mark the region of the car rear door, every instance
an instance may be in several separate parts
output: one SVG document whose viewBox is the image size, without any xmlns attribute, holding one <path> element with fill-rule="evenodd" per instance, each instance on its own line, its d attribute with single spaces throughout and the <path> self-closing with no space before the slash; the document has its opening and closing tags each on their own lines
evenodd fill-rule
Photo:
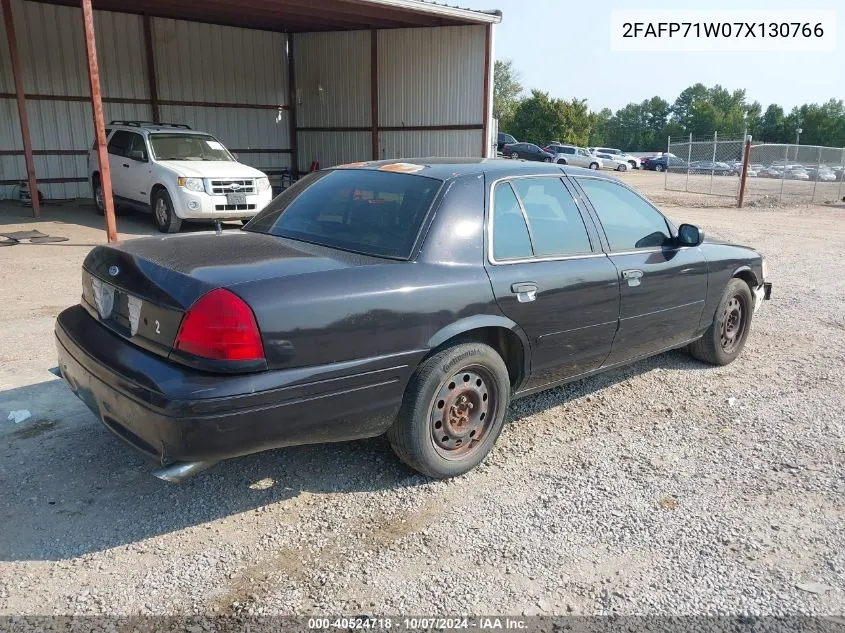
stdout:
<svg viewBox="0 0 845 633">
<path fill-rule="evenodd" d="M 642 197 L 616 180 L 590 176 L 574 176 L 573 180 L 579 185 L 591 207 L 602 231 L 604 246 L 619 275 L 620 287 L 620 323 L 606 365 L 610 365 L 678 346 L 688 341 L 696 334 L 707 294 L 708 278 L 707 262 L 700 247 L 678 247 L 673 238 L 674 231 L 661 213 Z"/>
<path fill-rule="evenodd" d="M 563 178 L 544 175 L 503 179 L 492 184 L 487 215 L 487 256 L 485 264 L 499 308 L 523 329 L 530 341 L 532 358 L 527 388 L 541 387 L 598 368 L 609 354 L 619 315 L 619 284 L 616 269 L 601 249 L 598 232 L 586 211 L 580 208 Z"/>
</svg>

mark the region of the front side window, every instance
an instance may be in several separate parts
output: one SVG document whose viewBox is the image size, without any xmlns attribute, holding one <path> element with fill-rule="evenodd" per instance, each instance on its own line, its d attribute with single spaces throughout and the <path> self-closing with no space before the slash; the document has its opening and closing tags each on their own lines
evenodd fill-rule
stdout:
<svg viewBox="0 0 845 633">
<path fill-rule="evenodd" d="M 548 257 L 565 256 L 590 253 L 591 247 L 586 228 L 576 203 L 563 183 L 559 178 L 525 178 L 512 181 L 513 186 L 522 202 L 531 229 L 535 257 Z"/>
<path fill-rule="evenodd" d="M 137 161 L 147 161 L 147 152 L 145 142 L 143 136 L 136 133 L 131 133 L 132 139 L 129 145 L 127 153 L 127 157 Z"/>
<path fill-rule="evenodd" d="M 575 149 L 570 147 L 560 147 L 559 150 L 560 153 L 569 154 L 575 154 Z"/>
<path fill-rule="evenodd" d="M 498 261 L 527 258 L 533 255 L 531 241 L 526 224 L 516 196 L 509 183 L 505 182 L 497 185 L 494 192 L 493 215 L 493 257 Z"/>
<path fill-rule="evenodd" d="M 637 194 L 617 183 L 607 180 L 592 178 L 577 177 L 576 179 L 590 200 L 601 223 L 612 251 L 623 251 L 641 248 L 663 246 L 671 236 L 669 227 L 664 217 L 647 202 Z"/>
<path fill-rule="evenodd" d="M 153 133 L 148 136 L 153 157 L 160 161 L 172 160 L 177 161 L 234 161 L 234 158 L 222 144 L 212 136 L 203 134 L 171 133 Z"/>
<path fill-rule="evenodd" d="M 442 184 L 441 180 L 415 175 L 368 170 L 337 169 L 332 171 L 320 172 L 299 181 L 276 198 L 260 213 L 245 226 L 244 230 L 264 233 L 325 246 L 369 255 L 403 259 L 409 258 L 426 217 Z"/>
</svg>

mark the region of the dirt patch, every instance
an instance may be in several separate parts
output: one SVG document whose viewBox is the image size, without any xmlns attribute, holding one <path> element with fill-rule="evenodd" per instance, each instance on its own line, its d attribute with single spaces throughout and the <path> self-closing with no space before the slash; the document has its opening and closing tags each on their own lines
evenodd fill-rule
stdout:
<svg viewBox="0 0 845 633">
<path fill-rule="evenodd" d="M 40 419 L 26 425 L 26 426 L 11 433 L 11 437 L 15 439 L 31 439 L 42 435 L 51 431 L 58 426 L 58 421 L 49 419 Z"/>
</svg>

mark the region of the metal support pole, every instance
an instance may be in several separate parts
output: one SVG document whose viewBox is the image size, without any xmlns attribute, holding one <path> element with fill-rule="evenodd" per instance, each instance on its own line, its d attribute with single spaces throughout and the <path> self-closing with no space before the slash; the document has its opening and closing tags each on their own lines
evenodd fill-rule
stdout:
<svg viewBox="0 0 845 633">
<path fill-rule="evenodd" d="M 752 136 L 746 135 L 740 178 L 740 187 L 737 208 L 743 208 L 748 168 L 750 163 L 750 156 Z"/>
<path fill-rule="evenodd" d="M 34 218 L 40 218 L 40 202 L 33 156 L 26 105 L 25 92 L 17 46 L 10 0 L 1 0 L 3 11 L 13 76 L 15 86 L 21 136 L 24 148 L 24 155 L 31 202 Z"/>
<path fill-rule="evenodd" d="M 667 143 L 666 158 L 667 158 L 665 171 L 664 172 L 664 190 L 668 190 L 668 178 L 669 168 L 671 160 L 670 154 L 671 140 L 671 135 L 667 139 Z"/>
<path fill-rule="evenodd" d="M 815 194 L 818 181 L 819 180 L 821 160 L 821 149 L 820 145 L 817 149 L 818 154 L 817 155 L 817 168 L 815 174 L 813 189 L 812 197 L 811 198 L 811 202 L 815 202 Z"/>
<path fill-rule="evenodd" d="M 90 86 L 94 125 L 97 142 L 97 150 L 100 173 L 100 181 L 102 189 L 107 237 L 108 242 L 115 242 L 117 237 L 110 169 L 107 151 L 104 119 L 101 95 L 94 26 L 93 15 L 91 0 L 81 0 Z"/>
<path fill-rule="evenodd" d="M 717 131 L 714 131 L 714 139 L 712 156 L 711 167 L 710 193 L 712 194 L 714 174 L 715 174 L 715 165 L 717 145 L 718 140 L 718 135 Z"/>
<path fill-rule="evenodd" d="M 687 169 L 687 175 L 686 182 L 685 191 L 689 192 L 689 187 L 690 165 L 691 160 L 692 138 L 692 133 L 690 133 L 689 136 L 688 152 Z"/>
<path fill-rule="evenodd" d="M 378 75 L 378 31 L 372 28 L 370 32 L 371 36 L 371 156 L 373 160 L 378 160 L 380 156 L 379 145 L 379 119 L 378 104 L 379 98 Z"/>
<path fill-rule="evenodd" d="M 782 172 L 782 176 L 781 180 L 782 180 L 779 198 L 779 202 L 783 200 L 783 193 L 785 180 L 786 166 L 788 164 L 789 146 L 790 145 L 786 145 L 784 157 L 784 160 Z"/>
<path fill-rule="evenodd" d="M 845 147 L 843 147 L 842 152 L 840 163 L 840 167 L 842 168 L 842 172 L 839 178 L 839 183 L 837 197 L 837 202 L 843 201 L 842 190 L 842 185 L 845 180 Z"/>
<path fill-rule="evenodd" d="M 298 140 L 297 127 L 297 100 L 295 74 L 294 47 L 293 33 L 287 33 L 287 53 L 288 75 L 288 118 L 290 138 L 289 142 L 291 151 L 290 157 L 291 167 L 291 182 L 298 178 L 299 172 L 298 153 L 297 144 Z"/>
</svg>

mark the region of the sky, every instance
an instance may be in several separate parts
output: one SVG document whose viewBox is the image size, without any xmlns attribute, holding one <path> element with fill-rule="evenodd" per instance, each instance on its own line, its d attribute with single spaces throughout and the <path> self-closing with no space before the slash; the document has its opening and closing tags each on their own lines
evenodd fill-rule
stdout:
<svg viewBox="0 0 845 633">
<path fill-rule="evenodd" d="M 707 4 L 669 0 L 444 0 L 448 4 L 475 9 L 500 9 L 503 14 L 503 22 L 495 27 L 495 58 L 512 60 L 526 91 L 536 88 L 562 98 L 586 98 L 592 111 L 606 107 L 616 110 L 631 102 L 639 102 L 656 95 L 672 103 L 683 89 L 697 82 L 710 86 L 718 83 L 729 89 L 746 88 L 748 101 L 759 101 L 764 107 L 777 102 L 788 112 L 795 105 L 845 98 L 845 3 L 840 0 L 708 0 Z M 769 11 L 779 9 L 798 10 L 805 9 L 836 10 L 837 52 L 612 52 L 610 44 L 611 10 L 675 10 L 688 8 L 713 10 L 752 9 Z"/>
</svg>

